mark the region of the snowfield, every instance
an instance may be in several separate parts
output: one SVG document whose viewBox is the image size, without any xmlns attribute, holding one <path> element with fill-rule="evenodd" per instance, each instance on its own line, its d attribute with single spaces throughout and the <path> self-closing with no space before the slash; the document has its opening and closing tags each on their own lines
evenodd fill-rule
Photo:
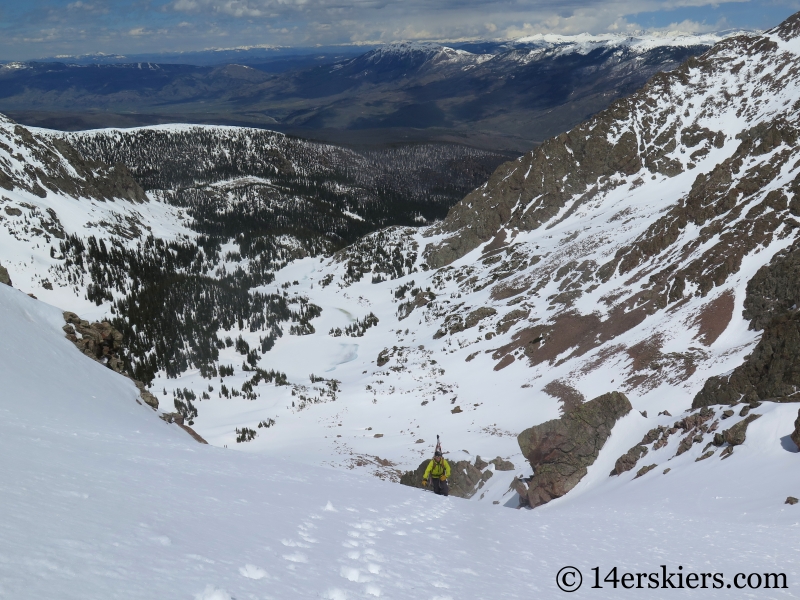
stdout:
<svg viewBox="0 0 800 600">
<path fill-rule="evenodd" d="M 181 430 L 158 419 L 152 409 L 137 403 L 133 384 L 80 354 L 62 335 L 60 311 L 0 285 L 0 379 L 3 383 L 0 426 L 0 499 L 0 597 L 14 599 L 198 599 L 202 600 L 312 598 L 462 599 L 560 597 L 555 575 L 568 564 L 582 570 L 585 582 L 577 597 L 616 598 L 623 592 L 602 580 L 608 571 L 658 573 L 664 564 L 669 572 L 721 573 L 727 586 L 738 573 L 786 573 L 788 588 L 751 590 L 709 589 L 693 592 L 659 588 L 624 592 L 644 598 L 704 597 L 797 598 L 800 581 L 796 550 L 800 508 L 782 504 L 786 495 L 798 493 L 796 449 L 784 444 L 796 405 L 762 406 L 763 417 L 749 426 L 747 443 L 737 449 L 737 460 L 694 463 L 664 476 L 654 472 L 630 484 L 606 475 L 624 445 L 616 442 L 643 425 L 637 413 L 622 419 L 585 480 L 568 495 L 534 511 L 492 510 L 491 505 L 435 496 L 367 476 L 196 443 Z M 592 567 L 599 567 L 602 589 L 592 589 Z"/>
</svg>

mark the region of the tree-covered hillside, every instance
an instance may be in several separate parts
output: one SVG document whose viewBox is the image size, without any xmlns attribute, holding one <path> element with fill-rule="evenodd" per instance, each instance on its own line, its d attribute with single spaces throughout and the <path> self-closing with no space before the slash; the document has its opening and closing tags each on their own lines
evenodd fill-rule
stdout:
<svg viewBox="0 0 800 600">
<path fill-rule="evenodd" d="M 173 207 L 196 235 L 168 242 L 148 234 L 135 242 L 123 237 L 107 239 L 69 235 L 50 255 L 64 261 L 55 268 L 59 279 L 84 290 L 87 298 L 99 306 L 107 304 L 116 327 L 126 335 L 128 369 L 138 378 L 149 382 L 159 370 L 173 377 L 193 367 L 208 377 L 217 375 L 218 350 L 226 345 L 235 330 L 262 332 L 258 347 L 242 352 L 242 369 L 251 368 L 285 331 L 281 324 L 290 323 L 287 333 L 301 335 L 315 331 L 309 322 L 320 310 L 300 297 L 251 291 L 274 281 L 273 273 L 298 257 L 331 254 L 374 230 L 393 225 L 420 225 L 445 216 L 449 208 L 482 182 L 506 156 L 452 144 L 407 145 L 360 151 L 296 139 L 271 131 L 221 127 L 175 126 L 129 130 L 107 130 L 57 135 L 72 144 L 89 163 L 124 164 L 152 199 Z"/>
</svg>

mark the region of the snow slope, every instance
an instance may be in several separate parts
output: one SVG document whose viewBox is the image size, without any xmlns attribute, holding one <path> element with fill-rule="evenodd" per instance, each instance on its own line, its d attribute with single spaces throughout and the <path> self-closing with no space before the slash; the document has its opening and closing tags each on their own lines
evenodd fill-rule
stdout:
<svg viewBox="0 0 800 600">
<path fill-rule="evenodd" d="M 5 179 L 0 196 L 0 254 L 3 266 L 10 271 L 14 285 L 54 305 L 78 312 L 90 319 L 102 317 L 108 307 L 101 309 L 84 297 L 88 280 L 84 273 L 77 278 L 69 276 L 61 267 L 63 260 L 59 255 L 59 243 L 72 235 L 84 240 L 91 236 L 133 248 L 141 238 L 150 235 L 166 240 L 191 239 L 197 235 L 186 226 L 187 219 L 182 210 L 146 196 L 125 171 L 121 173 L 104 165 L 89 164 L 75 151 L 61 144 L 39 130 L 24 128 L 0 115 L 0 171 Z M 123 186 L 135 186 L 133 190 Z"/>
<path fill-rule="evenodd" d="M 747 591 L 749 598 L 797 598 L 798 570 L 795 545 L 799 521 L 796 508 L 782 505 L 782 496 L 797 492 L 797 481 L 785 478 L 797 458 L 778 444 L 794 406 L 769 407 L 751 428 L 739 462 L 717 462 L 712 469 L 696 466 L 662 477 L 645 477 L 628 487 L 606 477 L 584 487 L 536 511 L 499 511 L 455 498 L 444 499 L 365 476 L 197 444 L 182 431 L 159 420 L 150 408 L 136 402 L 136 388 L 127 380 L 81 355 L 61 334 L 61 312 L 10 288 L 0 285 L 0 379 L 3 383 L 0 426 L 0 597 L 18 600 L 49 598 L 90 600 L 125 599 L 363 598 L 454 599 L 556 597 L 555 573 L 568 564 L 583 570 L 587 589 L 592 567 L 635 572 L 658 572 L 662 564 L 670 571 L 722 573 L 726 586 L 738 572 L 787 573 L 788 588 Z M 675 590 L 657 589 L 637 593 L 648 598 L 676 597 Z M 620 594 L 605 583 L 590 596 L 609 599 Z M 605 450 L 591 471 L 606 471 L 612 453 Z M 703 597 L 731 597 L 731 589 L 703 590 Z M 629 417 L 620 426 L 636 428 L 636 419 Z"/>
</svg>

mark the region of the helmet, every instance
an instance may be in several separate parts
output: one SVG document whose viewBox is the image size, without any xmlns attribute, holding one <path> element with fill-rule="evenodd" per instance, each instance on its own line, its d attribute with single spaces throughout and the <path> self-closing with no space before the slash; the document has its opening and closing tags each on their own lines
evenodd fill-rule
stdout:
<svg viewBox="0 0 800 600">
<path fill-rule="evenodd" d="M 437 457 L 442 457 L 442 452 L 438 450 L 436 450 L 434 456 Z"/>
</svg>

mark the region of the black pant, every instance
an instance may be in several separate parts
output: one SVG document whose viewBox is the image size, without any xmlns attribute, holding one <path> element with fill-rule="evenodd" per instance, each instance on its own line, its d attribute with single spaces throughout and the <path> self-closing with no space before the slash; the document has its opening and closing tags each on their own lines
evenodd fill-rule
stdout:
<svg viewBox="0 0 800 600">
<path fill-rule="evenodd" d="M 432 480 L 434 493 L 438 495 L 449 496 L 449 488 L 447 480 L 442 481 L 438 478 L 433 478 Z"/>
</svg>

